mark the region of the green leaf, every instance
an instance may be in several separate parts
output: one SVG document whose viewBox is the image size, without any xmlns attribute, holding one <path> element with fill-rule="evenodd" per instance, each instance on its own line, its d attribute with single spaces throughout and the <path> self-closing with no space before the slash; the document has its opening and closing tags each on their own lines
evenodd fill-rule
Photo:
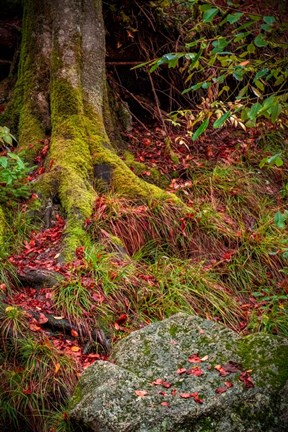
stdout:
<svg viewBox="0 0 288 432">
<path fill-rule="evenodd" d="M 224 82 L 227 77 L 227 74 L 223 74 L 215 78 L 213 78 L 213 82 L 217 82 L 221 84 Z"/>
<path fill-rule="evenodd" d="M 254 120 L 256 119 L 257 115 L 261 109 L 262 107 L 262 105 L 261 104 L 257 102 L 258 103 L 253 104 L 247 113 L 249 119 L 253 121 Z"/>
<path fill-rule="evenodd" d="M 212 22 L 214 18 L 215 18 L 219 11 L 219 9 L 217 8 L 210 8 L 205 11 L 203 15 L 203 22 L 205 23 Z"/>
<path fill-rule="evenodd" d="M 274 217 L 274 221 L 276 225 L 279 229 L 285 229 L 286 227 L 286 222 L 285 224 L 286 219 L 284 215 L 279 210 L 275 215 Z"/>
<path fill-rule="evenodd" d="M 275 21 L 275 17 L 273 16 L 264 16 L 263 19 L 264 22 L 270 25 L 274 23 Z"/>
<path fill-rule="evenodd" d="M 254 40 L 254 44 L 258 47 L 264 47 L 268 45 L 268 42 L 264 39 L 262 34 L 259 34 Z"/>
<path fill-rule="evenodd" d="M 233 77 L 238 81 L 242 81 L 243 78 L 245 73 L 245 69 L 244 68 L 240 66 L 236 66 L 233 73 Z"/>
<path fill-rule="evenodd" d="M 194 60 L 196 58 L 197 54 L 193 52 L 191 53 L 186 53 L 185 55 L 185 59 L 190 60 Z"/>
<path fill-rule="evenodd" d="M 231 112 L 229 111 L 225 113 L 213 123 L 213 128 L 218 128 L 222 126 L 225 122 L 231 115 Z"/>
<path fill-rule="evenodd" d="M 4 136 L 3 134 L 3 139 L 5 142 L 6 143 L 10 145 L 12 145 L 13 141 L 11 136 L 7 134 L 5 134 Z"/>
<path fill-rule="evenodd" d="M 262 24 L 260 28 L 265 31 L 268 32 L 272 31 L 273 27 L 271 25 L 267 24 Z"/>
<path fill-rule="evenodd" d="M 274 164 L 279 167 L 283 165 L 283 161 L 281 155 L 282 157 L 282 153 L 279 153 L 274 155 L 269 158 L 267 158 L 267 163 L 270 164 Z"/>
<path fill-rule="evenodd" d="M 4 168 L 6 168 L 8 164 L 8 160 L 7 157 L 0 157 L 0 165 Z"/>
<path fill-rule="evenodd" d="M 250 43 L 247 47 L 247 52 L 250 54 L 252 54 L 256 52 L 256 49 L 254 44 L 252 43 Z"/>
<path fill-rule="evenodd" d="M 204 82 L 201 87 L 204 89 L 208 89 L 211 85 L 211 83 L 209 82 Z"/>
<path fill-rule="evenodd" d="M 227 45 L 229 45 L 229 41 L 227 41 L 227 39 L 223 37 L 220 37 L 220 38 L 212 42 L 213 47 L 214 47 L 211 52 L 212 54 L 222 52 Z"/>
<path fill-rule="evenodd" d="M 151 63 L 149 62 L 151 61 L 147 61 L 147 62 L 142 63 L 135 66 L 130 69 L 132 70 L 137 69 L 145 66 Z"/>
<path fill-rule="evenodd" d="M 182 92 L 183 95 L 187 93 L 192 90 L 197 90 L 201 88 L 203 84 L 203 82 L 199 82 L 201 83 L 198 83 L 186 89 Z"/>
<path fill-rule="evenodd" d="M 9 134 L 10 132 L 9 128 L 5 126 L 1 126 L 3 127 L 0 127 L 0 133 L 3 134 Z"/>
<path fill-rule="evenodd" d="M 263 92 L 264 92 L 265 88 L 263 84 L 260 80 L 256 80 L 255 83 L 256 86 Z"/>
<path fill-rule="evenodd" d="M 186 49 L 189 49 L 197 45 L 203 40 L 200 39 L 196 39 L 198 40 L 188 43 L 185 44 Z"/>
<path fill-rule="evenodd" d="M 280 76 L 282 75 L 280 75 L 275 82 L 274 85 L 277 86 L 281 85 L 286 79 L 284 75 Z"/>
<path fill-rule="evenodd" d="M 275 123 L 280 114 L 282 110 L 282 108 L 281 104 L 278 103 L 280 102 L 277 102 L 271 106 L 269 110 L 269 112 L 271 116 L 271 120 L 274 124 Z M 277 166 L 279 166 L 278 164 Z"/>
<path fill-rule="evenodd" d="M 207 118 L 198 128 L 194 133 L 192 137 L 192 139 L 193 141 L 197 140 L 197 139 L 207 128 L 209 124 L 209 118 Z"/>
<path fill-rule="evenodd" d="M 237 43 L 239 42 L 251 34 L 250 32 L 240 32 L 242 33 L 237 33 L 235 37 L 234 38 L 234 42 Z"/>
<path fill-rule="evenodd" d="M 259 21 L 260 19 L 260 15 L 259 17 L 258 15 L 257 20 L 254 20 L 247 22 L 239 27 L 238 26 L 237 31 L 239 31 L 243 30 L 247 28 L 255 25 L 255 21 Z M 251 16 L 250 17 L 251 19 Z"/>
<path fill-rule="evenodd" d="M 11 159 L 18 160 L 19 158 L 19 156 L 18 155 L 14 153 L 8 152 L 7 154 Z"/>
<path fill-rule="evenodd" d="M 268 163 L 268 158 L 266 157 L 264 158 L 260 161 L 259 166 L 261 169 Z"/>
<path fill-rule="evenodd" d="M 268 68 L 265 68 L 257 72 L 254 78 L 253 82 L 254 82 L 260 78 L 261 78 L 266 75 L 268 75 L 266 74 L 270 71 L 269 70 Z"/>
<path fill-rule="evenodd" d="M 151 67 L 149 71 L 151 73 L 155 71 L 160 65 L 160 63 L 159 65 L 157 61 L 156 63 L 154 63 Z"/>
<path fill-rule="evenodd" d="M 233 14 L 229 14 L 226 19 L 230 24 L 233 24 L 237 22 L 243 15 L 243 13 L 239 12 L 237 12 Z"/>
<path fill-rule="evenodd" d="M 245 86 L 240 90 L 238 95 L 236 99 L 240 99 L 245 96 L 247 92 L 249 87 L 248 84 Z"/>
</svg>

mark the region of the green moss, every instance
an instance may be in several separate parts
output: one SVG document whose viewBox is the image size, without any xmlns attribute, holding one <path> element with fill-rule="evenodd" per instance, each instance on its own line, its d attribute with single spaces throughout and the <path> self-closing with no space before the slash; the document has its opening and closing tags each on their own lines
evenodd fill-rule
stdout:
<svg viewBox="0 0 288 432">
<path fill-rule="evenodd" d="M 49 159 L 54 161 L 54 165 L 52 173 L 58 173 L 59 183 L 59 194 L 63 207 L 68 215 L 76 212 L 80 218 L 87 217 L 91 215 L 93 203 L 96 196 L 95 192 L 92 187 L 93 169 L 91 156 L 86 131 L 85 118 L 83 121 L 83 115 L 81 91 L 75 88 L 68 82 L 62 79 L 53 83 L 51 95 L 52 125 L 53 130 L 49 155 Z"/>
<path fill-rule="evenodd" d="M 140 162 L 135 161 L 134 156 L 133 154 L 127 151 L 125 151 L 123 157 L 124 155 L 124 161 L 129 168 L 137 175 L 141 175 L 147 168 L 145 164 Z"/>
<path fill-rule="evenodd" d="M 45 135 L 41 117 L 42 117 L 41 109 L 36 104 L 33 92 L 38 91 L 39 87 L 39 83 L 38 79 L 39 75 L 39 71 L 42 67 L 44 74 L 48 74 L 47 67 L 41 63 L 45 63 L 44 57 L 42 58 L 36 50 L 36 44 L 34 38 L 34 31 L 36 23 L 40 19 L 33 1 L 28 0 L 25 2 L 22 32 L 22 38 L 17 83 L 12 99 L 5 111 L 5 116 L 8 124 L 14 133 L 18 134 L 18 142 L 21 150 L 26 150 L 25 156 L 28 161 L 32 162 L 39 149 L 40 145 L 39 141 L 43 139 Z M 34 60 L 37 56 L 37 62 Z"/>
<path fill-rule="evenodd" d="M 108 137 L 107 136 L 99 125 L 99 122 L 95 121 L 95 117 L 97 120 L 97 112 L 94 116 L 94 121 L 89 118 L 86 118 L 86 130 L 88 131 L 90 147 L 93 161 L 93 163 L 110 165 L 112 169 L 112 177 L 111 186 L 113 190 L 128 198 L 139 198 L 149 202 L 150 200 L 165 201 L 169 200 L 170 201 L 177 204 L 184 209 L 185 207 L 183 203 L 176 195 L 167 193 L 161 189 L 138 178 L 121 159 L 110 146 Z M 91 118 L 91 112 L 89 116 Z"/>
<path fill-rule="evenodd" d="M 66 260 L 69 261 L 75 258 L 75 251 L 77 247 L 86 243 L 89 241 L 88 236 L 86 232 L 83 228 L 83 221 L 71 216 L 68 218 L 64 232 L 64 248 L 63 252 Z"/>
<path fill-rule="evenodd" d="M 278 336 L 259 335 L 250 335 L 240 339 L 236 342 L 238 354 L 242 357 L 244 369 L 252 369 L 259 377 L 258 385 L 265 387 L 265 386 L 270 385 L 276 390 L 284 386 L 288 378 L 288 364 L 287 360 L 288 356 L 288 344 L 283 341 L 282 345 L 279 344 Z M 254 340 L 256 336 L 258 340 Z"/>
<path fill-rule="evenodd" d="M 19 126 L 18 125 L 19 133 L 19 148 L 25 150 L 25 159 L 32 163 L 35 157 L 38 153 L 42 146 L 40 141 L 44 139 L 44 133 L 43 128 L 39 120 L 32 114 L 32 110 L 29 102 L 24 104 L 20 113 Z"/>
<path fill-rule="evenodd" d="M 82 95 L 79 89 L 74 87 L 66 80 L 62 79 L 59 79 L 54 81 L 52 85 L 51 98 L 51 113 L 53 129 L 54 133 L 57 134 L 57 127 L 64 121 L 72 116 L 83 115 Z M 59 132 L 61 133 L 61 129 Z"/>
<path fill-rule="evenodd" d="M 151 354 L 151 349 L 149 341 L 146 339 L 144 339 L 144 343 L 143 352 L 144 356 L 150 356 Z"/>
<path fill-rule="evenodd" d="M 173 336 L 173 338 L 178 334 L 179 330 L 179 326 L 173 325 L 172 324 L 169 328 L 169 332 L 172 338 Z"/>
<path fill-rule="evenodd" d="M 144 163 L 139 162 L 135 161 L 134 156 L 133 154 L 128 151 L 125 151 L 123 155 L 125 164 L 131 169 L 134 174 L 138 176 L 143 174 L 144 172 L 149 170 L 150 174 L 151 175 L 147 177 L 147 182 L 151 183 L 164 188 L 168 186 L 169 185 L 169 181 L 166 177 L 161 175 L 159 171 L 155 168 L 152 168 L 148 169 Z"/>
</svg>

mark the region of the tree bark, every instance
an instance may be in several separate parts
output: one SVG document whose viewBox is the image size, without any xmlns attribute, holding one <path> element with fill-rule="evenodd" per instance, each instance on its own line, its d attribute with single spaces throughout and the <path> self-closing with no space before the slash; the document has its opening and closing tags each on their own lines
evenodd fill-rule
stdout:
<svg viewBox="0 0 288 432">
<path fill-rule="evenodd" d="M 13 100 L 7 113 L 18 126 L 19 147 L 27 151 L 27 157 L 32 161 L 39 150 L 46 136 L 51 134 L 50 148 L 45 163 L 45 172 L 38 181 L 36 186 L 41 198 L 59 199 L 67 217 L 66 240 L 68 250 L 72 250 L 83 241 L 84 232 L 82 228 L 83 220 L 91 215 L 94 201 L 97 195 L 97 186 L 99 182 L 107 188 L 122 196 L 149 201 L 169 200 L 184 207 L 181 201 L 175 196 L 169 195 L 157 187 L 138 178 L 117 155 L 114 142 L 110 142 L 106 129 L 111 129 L 113 124 L 109 102 L 105 72 L 105 31 L 102 13 L 102 0 L 64 0 L 60 3 L 53 0 L 24 0 L 24 13 L 23 32 L 18 79 Z"/>
</svg>

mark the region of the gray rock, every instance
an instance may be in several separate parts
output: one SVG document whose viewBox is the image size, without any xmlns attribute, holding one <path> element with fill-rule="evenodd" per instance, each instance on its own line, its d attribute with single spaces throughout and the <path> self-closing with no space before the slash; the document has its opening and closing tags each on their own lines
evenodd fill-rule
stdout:
<svg viewBox="0 0 288 432">
<path fill-rule="evenodd" d="M 71 419 L 74 424 L 82 426 L 85 431 L 102 432 L 271 432 L 288 432 L 287 413 L 288 387 L 286 383 L 288 376 L 288 340 L 279 337 L 260 334 L 243 337 L 215 322 L 184 314 L 178 314 L 166 320 L 153 324 L 131 334 L 126 338 L 116 344 L 109 362 L 98 361 L 85 370 L 80 379 L 71 403 Z M 180 367 L 189 370 L 199 366 L 204 374 L 200 376 L 184 373 L 176 373 Z M 199 363 L 192 363 L 187 360 L 189 356 L 196 353 L 204 360 Z M 203 404 L 197 403 L 197 397 L 183 398 L 180 394 L 197 392 Z M 221 376 L 215 365 L 221 365 L 232 372 L 225 376 Z M 253 369 L 246 375 L 251 377 L 253 383 L 249 388 L 249 379 L 244 382 L 239 379 L 244 372 Z M 171 384 L 170 388 L 152 384 L 157 378 Z M 134 393 L 138 390 L 146 391 L 147 395 L 141 397 Z M 219 387 L 227 389 L 222 393 L 214 393 Z M 227 381 L 233 384 L 233 387 L 228 387 Z"/>
</svg>

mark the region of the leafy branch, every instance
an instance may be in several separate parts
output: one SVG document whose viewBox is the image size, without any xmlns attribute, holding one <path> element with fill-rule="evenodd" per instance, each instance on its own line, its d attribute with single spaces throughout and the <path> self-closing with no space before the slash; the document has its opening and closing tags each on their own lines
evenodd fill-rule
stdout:
<svg viewBox="0 0 288 432">
<path fill-rule="evenodd" d="M 287 47 L 285 36 L 287 25 L 279 22 L 274 16 L 262 16 L 235 10 L 236 5 L 231 1 L 227 1 L 227 8 L 219 7 L 210 2 L 198 0 L 189 0 L 189 7 L 192 12 L 194 23 L 191 29 L 191 20 L 186 20 L 187 32 L 190 36 L 180 51 L 167 53 L 160 57 L 141 64 L 135 67 L 148 67 L 150 73 L 161 67 L 178 68 L 186 85 L 182 95 L 196 93 L 196 102 L 199 98 L 203 101 L 197 105 L 199 113 L 192 121 L 192 139 L 196 140 L 209 126 L 212 118 L 214 128 L 222 127 L 228 121 L 236 126 L 240 125 L 243 129 L 256 126 L 258 119 L 263 117 L 274 123 L 278 121 L 281 114 L 287 110 L 287 100 L 288 96 L 286 86 L 288 76 L 286 51 Z M 193 128 L 198 124 L 195 132 Z"/>
</svg>

